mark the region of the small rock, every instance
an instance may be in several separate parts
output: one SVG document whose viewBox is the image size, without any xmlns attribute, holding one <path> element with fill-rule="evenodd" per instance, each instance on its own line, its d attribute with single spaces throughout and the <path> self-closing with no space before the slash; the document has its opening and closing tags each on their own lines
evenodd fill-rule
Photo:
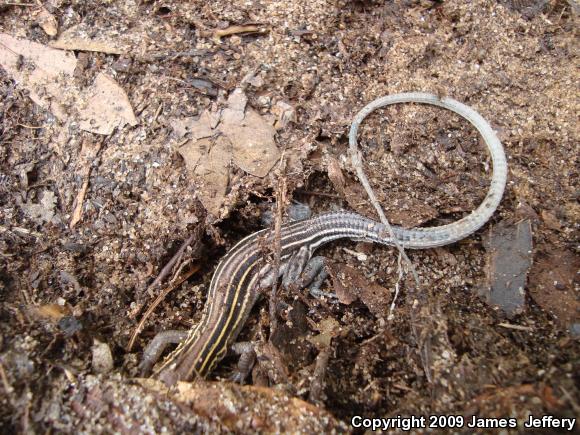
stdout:
<svg viewBox="0 0 580 435">
<path fill-rule="evenodd" d="M 93 370 L 97 373 L 106 373 L 110 371 L 113 367 L 113 359 L 111 351 L 108 344 L 101 342 L 94 338 L 92 349 L 92 362 Z"/>
</svg>

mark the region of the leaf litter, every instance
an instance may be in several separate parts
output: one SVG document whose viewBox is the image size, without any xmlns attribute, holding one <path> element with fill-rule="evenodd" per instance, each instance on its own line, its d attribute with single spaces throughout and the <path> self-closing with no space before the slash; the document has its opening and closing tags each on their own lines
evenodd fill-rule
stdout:
<svg viewBox="0 0 580 435">
<path fill-rule="evenodd" d="M 189 140 L 179 146 L 178 150 L 198 187 L 197 192 L 203 200 L 207 210 L 218 217 L 227 192 L 230 171 L 229 167 L 232 163 L 247 173 L 257 177 L 265 177 L 279 159 L 280 153 L 275 141 L 276 129 L 253 109 L 247 106 L 247 98 L 242 88 L 237 88 L 228 96 L 225 109 L 212 111 L 204 110 L 197 119 L 193 118 L 172 119 L 170 122 L 175 134 L 179 137 L 187 136 Z"/>
</svg>

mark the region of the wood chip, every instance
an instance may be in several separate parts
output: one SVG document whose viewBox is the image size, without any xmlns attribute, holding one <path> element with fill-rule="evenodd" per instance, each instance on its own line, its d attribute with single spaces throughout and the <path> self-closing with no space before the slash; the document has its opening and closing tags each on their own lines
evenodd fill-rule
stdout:
<svg viewBox="0 0 580 435">
<path fill-rule="evenodd" d="M 525 291 L 527 274 L 532 262 L 532 232 L 529 220 L 523 220 L 514 225 L 506 222 L 500 223 L 491 229 L 486 248 L 488 252 L 488 290 L 485 295 L 485 299 L 491 304 L 500 307 L 510 318 L 522 312 L 525 307 Z"/>
<path fill-rule="evenodd" d="M 56 36 L 58 32 L 58 23 L 55 17 L 45 8 L 42 6 L 40 12 L 37 18 L 37 21 L 39 25 L 48 36 Z"/>
</svg>

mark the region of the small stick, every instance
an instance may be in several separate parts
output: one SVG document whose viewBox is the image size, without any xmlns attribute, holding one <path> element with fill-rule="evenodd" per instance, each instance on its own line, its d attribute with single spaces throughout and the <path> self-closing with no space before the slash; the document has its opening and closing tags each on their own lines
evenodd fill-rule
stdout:
<svg viewBox="0 0 580 435">
<path fill-rule="evenodd" d="M 322 402 L 324 398 L 323 397 L 326 374 L 331 350 L 331 346 L 325 346 L 319 353 L 316 358 L 315 367 L 310 386 L 309 401 L 314 402 Z"/>
<path fill-rule="evenodd" d="M 401 262 L 402 262 L 402 257 L 399 252 L 398 259 L 398 278 L 396 283 L 395 284 L 395 294 L 389 309 L 389 313 L 387 319 L 387 320 L 391 321 L 394 317 L 394 310 L 399 293 L 400 289 L 400 283 L 403 277 L 403 270 Z"/>
<path fill-rule="evenodd" d="M 264 34 L 268 32 L 267 28 L 256 25 L 242 25 L 238 26 L 231 26 L 225 29 L 217 29 L 212 32 L 212 36 L 216 39 L 219 40 L 223 37 L 242 33 L 246 34 L 253 33 Z"/>
<path fill-rule="evenodd" d="M 18 126 L 29 129 L 42 129 L 45 127 L 43 126 L 32 126 L 24 124 L 18 123 L 20 124 L 15 124 Z"/>
<path fill-rule="evenodd" d="M 74 203 L 74 210 L 68 228 L 73 229 L 82 218 L 83 204 L 89 184 L 92 167 L 92 160 L 96 158 L 101 150 L 106 139 L 110 138 L 114 132 L 113 132 L 108 136 L 104 136 L 93 151 L 87 151 L 93 155 L 88 155 L 85 163 L 86 165 L 83 172 L 83 183 L 78 193 Z"/>
<path fill-rule="evenodd" d="M 530 327 L 523 326 L 519 325 L 509 324 L 511 323 L 501 322 L 503 323 L 499 323 L 498 326 L 508 329 L 512 329 L 522 331 L 531 331 L 534 330 Z"/>
<path fill-rule="evenodd" d="M 145 323 L 148 318 L 154 310 L 169 293 L 179 286 L 190 277 L 200 269 L 200 265 L 196 264 L 181 279 L 173 285 L 168 287 L 162 291 L 147 310 L 143 316 L 139 323 L 135 329 L 127 346 L 127 352 L 131 351 L 137 338 L 139 334 L 142 330 Z"/>
<path fill-rule="evenodd" d="M 89 167 L 85 171 L 83 183 L 79 191 L 75 200 L 75 205 L 71 220 L 69 224 L 69 228 L 73 229 L 76 225 L 82 218 L 82 210 L 85 196 L 88 189 L 89 182 L 91 169 L 89 163 Z"/>
<path fill-rule="evenodd" d="M 7 377 L 3 364 L 0 362 L 0 378 L 2 381 L 3 387 L 5 391 L 7 397 L 9 397 L 11 403 L 13 402 L 12 398 L 12 394 L 14 390 L 12 386 L 10 384 Z"/>
<path fill-rule="evenodd" d="M 573 397 L 564 387 L 560 387 L 561 390 L 564 395 L 568 400 L 574 409 L 577 414 L 580 414 L 580 408 L 579 404 L 575 401 Z"/>
<path fill-rule="evenodd" d="M 274 278 L 271 290 L 269 305 L 269 313 L 271 326 L 270 329 L 270 337 L 272 337 L 273 333 L 276 329 L 278 324 L 277 317 L 277 295 L 278 279 L 280 267 L 281 249 L 281 232 L 282 214 L 286 199 L 286 179 L 284 174 L 285 168 L 285 160 L 284 155 L 282 155 L 279 167 L 279 174 L 280 176 L 278 188 L 276 194 L 277 198 L 276 205 L 276 215 L 274 225 L 274 244 L 273 249 L 274 259 L 273 268 Z"/>
<path fill-rule="evenodd" d="M 173 266 L 182 255 L 187 246 L 188 246 L 195 240 L 193 251 L 199 250 L 201 237 L 203 233 L 204 225 L 197 225 L 192 234 L 182 245 L 173 257 L 165 266 L 159 275 L 148 288 L 147 291 L 156 288 L 160 283 L 164 277 L 168 275 Z M 138 335 L 142 329 L 147 319 L 163 299 L 174 289 L 180 285 L 192 275 L 198 271 L 200 267 L 200 264 L 195 265 L 178 282 L 162 291 L 150 306 L 137 326 L 127 346 L 127 351 L 131 351 Z M 142 307 L 142 303 L 134 313 L 133 317 L 139 312 Z"/>
<path fill-rule="evenodd" d="M 201 230 L 203 227 L 202 225 L 198 225 L 188 239 L 185 241 L 174 255 L 164 267 L 156 278 L 148 287 L 145 292 L 148 293 L 154 289 L 159 286 L 163 279 L 169 274 L 171 270 L 178 260 L 182 255 L 186 248 L 196 239 L 200 240 L 201 236 Z M 143 307 L 143 303 L 141 303 L 129 313 L 129 317 L 133 319 L 136 317 Z"/>
</svg>

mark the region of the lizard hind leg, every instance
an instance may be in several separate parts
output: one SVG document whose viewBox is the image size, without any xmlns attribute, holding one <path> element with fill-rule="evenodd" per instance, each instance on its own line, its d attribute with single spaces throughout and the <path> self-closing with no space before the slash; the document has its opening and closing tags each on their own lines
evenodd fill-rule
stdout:
<svg viewBox="0 0 580 435">
<path fill-rule="evenodd" d="M 255 364 L 257 356 L 254 348 L 256 343 L 252 342 L 237 342 L 231 346 L 228 353 L 240 356 L 237 367 L 230 377 L 231 381 L 236 383 L 243 384 L 245 380 L 249 375 Z"/>
</svg>

